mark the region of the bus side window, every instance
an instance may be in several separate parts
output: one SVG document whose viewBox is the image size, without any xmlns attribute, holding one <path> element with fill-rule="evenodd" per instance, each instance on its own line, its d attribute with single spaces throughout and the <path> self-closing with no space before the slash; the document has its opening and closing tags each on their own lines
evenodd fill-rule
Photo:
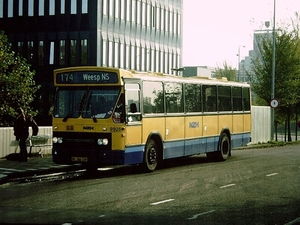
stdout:
<svg viewBox="0 0 300 225">
<path fill-rule="evenodd" d="M 140 91 L 139 84 L 135 84 L 130 83 L 126 84 L 125 83 L 126 99 L 126 118 L 127 122 L 132 122 L 139 121 L 141 120 L 140 103 Z"/>
</svg>

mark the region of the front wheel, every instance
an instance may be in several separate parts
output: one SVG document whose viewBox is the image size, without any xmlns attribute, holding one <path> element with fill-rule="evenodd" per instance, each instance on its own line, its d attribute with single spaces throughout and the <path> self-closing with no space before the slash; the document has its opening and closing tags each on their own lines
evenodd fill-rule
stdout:
<svg viewBox="0 0 300 225">
<path fill-rule="evenodd" d="M 153 139 L 150 139 L 146 145 L 145 151 L 144 154 L 144 164 L 143 166 L 146 171 L 151 172 L 155 170 L 158 164 L 158 158 L 159 160 L 158 154 L 159 156 L 158 147 L 156 143 Z"/>
</svg>

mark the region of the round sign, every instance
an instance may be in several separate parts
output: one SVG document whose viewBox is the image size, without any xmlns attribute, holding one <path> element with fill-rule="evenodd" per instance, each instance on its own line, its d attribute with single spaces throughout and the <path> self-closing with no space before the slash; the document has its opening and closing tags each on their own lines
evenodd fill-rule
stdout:
<svg viewBox="0 0 300 225">
<path fill-rule="evenodd" d="M 274 108 L 278 107 L 279 103 L 280 102 L 276 99 L 272 99 L 270 102 L 270 106 L 273 108 Z"/>
</svg>

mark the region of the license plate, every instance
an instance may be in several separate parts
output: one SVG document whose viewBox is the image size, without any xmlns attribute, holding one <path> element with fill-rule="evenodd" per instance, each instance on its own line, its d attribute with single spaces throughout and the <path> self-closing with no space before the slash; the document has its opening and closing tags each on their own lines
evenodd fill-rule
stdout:
<svg viewBox="0 0 300 225">
<path fill-rule="evenodd" d="M 74 162 L 88 162 L 88 157 L 73 157 L 70 159 Z"/>
</svg>

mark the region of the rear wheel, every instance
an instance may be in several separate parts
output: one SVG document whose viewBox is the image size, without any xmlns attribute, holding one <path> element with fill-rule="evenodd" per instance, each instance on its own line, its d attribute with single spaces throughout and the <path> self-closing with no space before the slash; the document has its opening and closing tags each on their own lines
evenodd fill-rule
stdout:
<svg viewBox="0 0 300 225">
<path fill-rule="evenodd" d="M 152 139 L 150 139 L 146 145 L 144 156 L 144 164 L 143 166 L 146 171 L 151 172 L 155 170 L 158 164 L 159 155 L 157 143 Z"/>
<path fill-rule="evenodd" d="M 221 137 L 220 138 L 219 145 L 219 149 L 217 153 L 218 160 L 223 161 L 227 160 L 228 156 L 229 157 L 231 149 L 230 141 L 228 135 L 226 133 L 222 133 Z"/>
</svg>

